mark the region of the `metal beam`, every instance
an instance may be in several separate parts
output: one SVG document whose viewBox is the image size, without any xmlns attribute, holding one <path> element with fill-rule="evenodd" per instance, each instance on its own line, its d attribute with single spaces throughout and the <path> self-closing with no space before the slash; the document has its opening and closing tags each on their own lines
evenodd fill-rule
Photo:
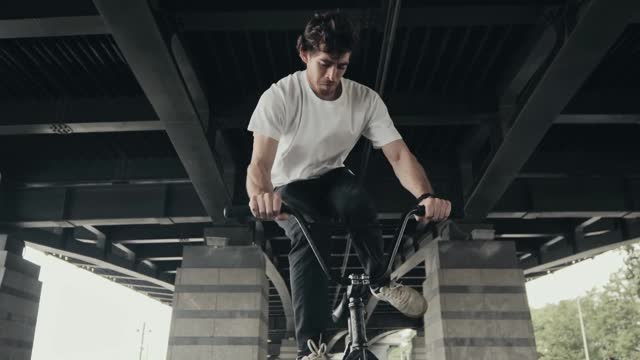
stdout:
<svg viewBox="0 0 640 360">
<path fill-rule="evenodd" d="M 15 19 L 4 19 L 0 20 L 0 39 L 29 38 L 47 37 L 68 36 L 108 34 L 109 30 L 100 16 L 71 16 L 69 17 L 55 17 L 37 18 Z"/>
<path fill-rule="evenodd" d="M 572 114 L 561 114 L 555 119 L 554 124 L 625 124 L 640 125 L 640 114 L 636 113 L 632 114 Z"/>
<path fill-rule="evenodd" d="M 640 154 L 631 152 L 617 151 L 619 152 L 608 152 L 603 151 L 595 152 L 564 151 L 544 152 L 539 151 L 534 153 L 521 170 L 518 176 L 521 178 L 566 177 L 592 176 L 607 177 L 617 176 L 632 177 L 640 176 Z"/>
<path fill-rule="evenodd" d="M 388 69 L 398 24 L 398 20 L 401 10 L 401 0 L 387 0 L 388 6 L 386 13 L 386 17 L 383 36 L 382 47 L 380 52 L 374 89 L 380 97 L 384 96 L 385 85 L 388 72 Z M 361 185 L 365 180 L 371 152 L 373 148 L 371 141 L 365 140 L 364 150 L 361 155 L 361 161 L 358 173 L 358 180 Z"/>
<path fill-rule="evenodd" d="M 640 241 L 640 220 L 636 219 L 620 219 L 615 227 L 611 228 L 609 232 L 594 236 L 586 237 L 575 243 L 575 246 L 568 241 L 561 241 L 542 249 L 535 255 L 527 258 L 522 262 L 525 275 L 535 277 L 543 274 L 559 267 L 563 267 L 573 262 L 592 257 L 604 252 Z"/>
<path fill-rule="evenodd" d="M 0 126 L 0 136 L 5 135 L 23 135 L 46 134 L 53 134 L 64 135 L 80 133 L 124 132 L 143 131 L 164 131 L 165 127 L 163 123 L 157 120 L 149 121 L 131 121 L 109 122 L 68 123 L 70 124 L 62 123 L 41 124 L 25 125 L 6 125 Z"/>
<path fill-rule="evenodd" d="M 455 126 L 464 125 L 476 125 L 485 123 L 489 119 L 497 117 L 495 113 L 468 113 L 462 114 L 458 113 L 444 114 L 435 114 L 391 113 L 390 115 L 393 121 L 396 126 L 411 127 Z M 221 122 L 223 128 L 232 129 L 243 129 L 247 126 L 251 113 L 247 112 L 242 114 L 222 114 L 216 118 Z"/>
<path fill-rule="evenodd" d="M 131 278 L 131 276 L 123 274 L 120 273 L 110 269 L 105 269 L 97 267 L 91 270 L 94 274 L 109 278 L 113 277 L 114 278 Z"/>
<path fill-rule="evenodd" d="M 51 134 L 65 135 L 79 133 L 123 132 L 144 131 L 165 131 L 165 125 L 159 120 L 148 120 L 138 121 L 127 121 L 60 123 L 61 122 L 18 125 L 0 125 L 0 135 L 18 135 Z M 498 113 L 477 113 L 464 115 L 458 114 L 446 114 L 438 115 L 426 114 L 422 115 L 405 114 L 391 115 L 395 125 L 402 127 L 421 127 L 473 125 L 482 125 L 497 117 Z M 553 124 L 640 124 L 640 114 L 561 114 L 554 120 Z M 222 123 L 222 127 L 226 129 L 238 129 L 246 127 L 250 113 L 245 116 L 238 115 L 232 116 L 221 116 L 217 119 Z"/>
<path fill-rule="evenodd" d="M 204 228 L 211 225 L 208 223 L 197 223 L 195 224 L 154 225 L 113 226 L 103 227 L 108 239 L 114 243 L 129 245 L 160 244 L 178 243 L 185 244 L 195 244 L 204 242 Z"/>
<path fill-rule="evenodd" d="M 159 158 L 96 160 L 70 160 L 62 159 L 58 161 L 42 160 L 19 161 L 3 165 L 10 177 L 12 185 L 23 188 L 64 187 L 80 187 L 119 184 L 167 184 L 190 183 L 181 161 L 175 157 L 157 157 Z"/>
<path fill-rule="evenodd" d="M 495 231 L 496 238 L 520 238 L 525 236 L 530 237 L 550 237 L 567 234 L 573 231 L 578 224 L 573 219 L 496 219 L 490 221 Z"/>
<path fill-rule="evenodd" d="M 415 8 L 407 8 L 401 15 L 399 21 L 400 26 L 418 27 L 419 26 L 444 26 L 448 27 L 461 26 L 474 26 L 525 25 L 538 23 L 545 9 L 555 7 L 551 5 L 481 5 L 475 6 L 467 5 L 457 6 L 439 6 Z"/>
<path fill-rule="evenodd" d="M 37 227 L 72 227 L 88 225 L 98 226 L 110 239 L 168 242 L 179 242 L 183 238 L 198 242 L 203 235 L 198 229 L 210 220 L 203 208 L 191 184 L 143 185 L 123 185 L 40 188 L 8 188 L 2 193 L 4 197 L 0 207 L 0 226 Z M 615 177 L 594 177 L 587 176 L 547 179 L 519 179 L 515 181 L 489 215 L 490 218 L 543 218 L 640 217 L 640 180 Z M 398 218 L 400 214 L 390 212 L 402 210 L 397 205 L 400 200 L 401 190 L 398 186 L 397 192 L 389 190 L 379 199 L 381 218 Z M 143 225 L 153 225 L 146 236 L 144 228 L 135 228 L 130 231 L 125 228 L 114 228 L 112 235 L 107 225 Z M 197 223 L 193 228 L 166 228 L 158 225 L 188 224 Z M 607 189 L 606 193 L 593 189 Z"/>
<path fill-rule="evenodd" d="M 498 94 L 499 92 L 499 110 L 504 120 L 512 120 L 512 112 L 516 110 L 519 98 L 525 90 L 530 82 L 535 79 L 535 74 L 546 65 L 560 41 L 556 31 L 556 27 L 552 24 L 542 23 L 536 26 L 529 34 L 524 46 L 514 55 L 514 59 L 503 73 L 500 80 Z"/>
<path fill-rule="evenodd" d="M 216 222 L 224 222 L 222 209 L 231 202 L 231 196 L 223 180 L 223 167 L 214 157 L 202 127 L 198 112 L 194 105 L 194 99 L 183 80 L 181 72 L 158 24 L 147 1 L 141 0 L 94 0 L 94 3 L 109 27 L 117 44 L 160 119 L 165 125 L 166 130 L 209 216 Z"/>
<path fill-rule="evenodd" d="M 490 6 L 435 6 L 411 8 L 400 16 L 398 25 L 402 27 L 433 26 L 465 26 L 488 25 L 533 24 L 538 22 L 542 11 L 549 6 L 526 5 L 519 6 L 488 5 Z M 183 12 L 176 15 L 183 31 L 276 31 L 299 30 L 303 28 L 306 20 L 313 15 L 313 11 L 297 10 L 282 10 L 276 11 L 267 10 L 263 11 L 232 11 L 206 13 L 202 12 Z M 361 28 L 382 28 L 385 14 L 377 8 L 351 9 L 347 8 L 341 10 L 353 19 L 372 19 L 372 21 L 361 24 Z"/>
<path fill-rule="evenodd" d="M 640 181 L 634 180 L 627 180 L 616 177 L 586 177 L 584 178 L 528 179 L 518 179 L 509 188 L 494 208 L 488 215 L 489 218 L 522 218 L 526 219 L 545 218 L 590 218 L 594 217 L 613 218 L 629 218 L 640 217 Z M 607 191 L 595 191 L 595 189 L 607 189 Z"/>
<path fill-rule="evenodd" d="M 0 119 L 0 126 L 9 125 L 37 125 L 44 126 L 52 124 L 70 125 L 78 123 L 92 123 L 147 122 L 159 119 L 147 98 L 140 96 L 121 96 L 110 98 L 76 98 L 52 101 L 35 100 L 3 101 L 0 105 L 3 115 Z"/>
<path fill-rule="evenodd" d="M 131 96 L 102 99 L 81 98 L 62 101 L 23 101 L 1 102 L 0 106 L 3 110 L 3 116 L 0 120 L 0 135 L 45 134 L 61 134 L 95 132 L 150 131 L 165 131 L 165 124 L 160 121 L 149 101 L 142 97 Z M 418 127 L 471 125 L 483 125 L 499 116 L 497 112 L 483 112 L 461 111 L 459 106 L 451 105 L 451 111 L 431 114 L 422 112 L 425 105 L 419 99 L 398 101 L 398 96 L 389 93 L 390 99 L 388 104 L 391 117 L 397 126 Z M 570 112 L 558 115 L 553 124 L 640 124 L 640 113 L 599 113 L 587 111 L 580 112 L 580 105 Z M 214 123 L 221 129 L 245 129 L 259 95 L 255 94 L 235 108 L 233 112 L 216 113 L 213 117 Z M 208 116 L 209 110 L 199 110 L 199 115 Z M 606 94 L 602 93 L 598 98 L 603 99 Z"/>
<path fill-rule="evenodd" d="M 171 39 L 171 47 L 178 67 L 181 72 L 183 79 L 193 101 L 194 106 L 198 113 L 203 129 L 208 135 L 208 141 L 214 145 L 214 152 L 218 155 L 217 159 L 221 166 L 225 184 L 230 195 L 234 193 L 236 169 L 236 165 L 231 154 L 231 150 L 225 137 L 222 133 L 220 124 L 211 117 L 211 112 L 209 106 L 209 102 L 200 79 L 202 78 L 201 73 L 195 67 L 195 62 L 192 61 L 193 55 L 183 45 L 181 40 L 177 35 L 173 35 Z"/>
<path fill-rule="evenodd" d="M 59 255 L 64 258 L 76 259 L 97 268 L 108 269 L 116 273 L 129 276 L 138 280 L 153 284 L 169 290 L 174 290 L 174 285 L 166 281 L 162 274 L 147 266 L 140 262 L 116 256 L 108 246 L 102 249 L 92 245 L 79 242 L 74 240 L 72 232 L 61 229 L 50 231 L 38 229 L 21 229 L 10 234 L 8 238 L 23 241 L 29 246 L 41 251 Z"/>
<path fill-rule="evenodd" d="M 175 261 L 182 260 L 183 248 L 183 244 L 177 243 L 169 243 L 167 244 L 153 244 L 152 246 L 146 245 L 130 245 L 129 248 L 135 253 L 137 258 L 154 262 L 159 261 Z"/>
<path fill-rule="evenodd" d="M 171 185 L 126 185 L 92 186 L 73 188 L 39 188 L 13 189 L 6 194 L 6 198 L 0 206 L 0 224 L 21 227 L 72 227 L 88 225 L 128 225 L 151 224 L 200 223 L 210 221 L 210 217 L 205 212 L 191 184 L 175 184 Z"/>
<path fill-rule="evenodd" d="M 480 180 L 466 202 L 465 213 L 469 218 L 485 218 L 498 201 L 543 137 L 553 122 L 614 43 L 630 21 L 630 13 L 640 5 L 636 0 L 621 0 L 615 1 L 595 0 L 588 3 L 582 17 L 577 24 L 518 114 L 513 124 Z"/>
</svg>

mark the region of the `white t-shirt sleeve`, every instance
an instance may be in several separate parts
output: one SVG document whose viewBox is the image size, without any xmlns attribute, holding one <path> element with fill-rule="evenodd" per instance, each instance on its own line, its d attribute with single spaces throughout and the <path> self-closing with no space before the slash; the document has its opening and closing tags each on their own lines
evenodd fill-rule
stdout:
<svg viewBox="0 0 640 360">
<path fill-rule="evenodd" d="M 279 94 L 277 89 L 273 86 L 262 94 L 248 124 L 248 130 L 257 134 L 269 137 L 279 141 L 284 129 L 285 113 L 285 105 L 283 97 Z"/>
<path fill-rule="evenodd" d="M 393 122 L 388 113 L 387 107 L 377 93 L 371 90 L 371 104 L 368 114 L 367 125 L 363 131 L 363 135 L 372 142 L 374 148 L 377 149 L 391 142 L 402 138 L 402 137 L 394 126 Z"/>
</svg>

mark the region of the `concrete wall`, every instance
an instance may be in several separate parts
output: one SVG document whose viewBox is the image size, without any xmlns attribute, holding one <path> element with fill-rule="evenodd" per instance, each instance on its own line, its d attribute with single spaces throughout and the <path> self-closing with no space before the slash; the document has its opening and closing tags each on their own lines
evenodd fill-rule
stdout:
<svg viewBox="0 0 640 360">
<path fill-rule="evenodd" d="M 524 275 L 517 262 L 514 243 L 505 241 L 439 241 L 429 245 L 429 254 L 426 261 L 427 279 L 423 284 L 424 294 L 429 301 L 430 307 L 425 316 L 425 328 L 426 358 L 432 360 L 451 360 L 474 359 L 506 360 L 511 359 L 532 360 L 537 358 L 532 322 L 526 295 Z"/>
<path fill-rule="evenodd" d="M 42 284 L 38 279 L 40 267 L 22 258 L 19 252 L 23 246 L 10 246 L 5 235 L 0 234 L 0 360 L 27 360 L 31 358 L 31 354 L 35 332 L 41 289 Z"/>
<path fill-rule="evenodd" d="M 215 248 L 204 246 L 185 247 L 182 266 L 177 272 L 168 355 L 168 360 L 190 360 L 231 359 L 262 360 L 267 358 L 268 346 L 268 280 L 265 274 L 265 265 L 262 251 L 254 246 Z"/>
</svg>

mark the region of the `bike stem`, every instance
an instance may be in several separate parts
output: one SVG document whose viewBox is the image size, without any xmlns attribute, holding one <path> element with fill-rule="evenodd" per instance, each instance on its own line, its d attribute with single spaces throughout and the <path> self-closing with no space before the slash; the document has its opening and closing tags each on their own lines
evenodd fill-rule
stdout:
<svg viewBox="0 0 640 360">
<path fill-rule="evenodd" d="M 349 299 L 349 303 L 348 305 L 350 313 L 349 320 L 349 325 L 351 337 L 351 344 L 352 350 L 357 350 L 369 347 L 368 346 L 368 340 L 366 336 L 366 332 L 365 311 L 363 299 L 369 290 L 369 277 L 364 274 L 359 275 L 355 274 L 352 274 L 348 276 L 352 283 L 347 289 L 347 295 Z"/>
</svg>

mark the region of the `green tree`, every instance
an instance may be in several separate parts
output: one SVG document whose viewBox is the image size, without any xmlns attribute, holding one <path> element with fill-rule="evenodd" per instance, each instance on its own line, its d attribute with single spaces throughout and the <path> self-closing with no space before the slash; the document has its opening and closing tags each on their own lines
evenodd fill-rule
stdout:
<svg viewBox="0 0 640 360">
<path fill-rule="evenodd" d="M 629 286 L 631 291 L 636 294 L 637 297 L 640 297 L 640 244 L 636 244 L 632 246 L 626 246 L 624 250 L 626 254 L 625 261 L 625 265 L 624 276 L 627 281 L 629 281 Z"/>
<path fill-rule="evenodd" d="M 640 245 L 625 247 L 625 267 L 613 275 L 602 289 L 592 290 L 580 299 L 589 347 L 590 357 L 594 359 L 639 360 L 640 354 Z M 580 360 L 584 359 L 583 345 L 578 316 L 576 300 L 567 300 L 532 311 L 532 315 L 538 350 L 541 354 L 541 359 Z"/>
<path fill-rule="evenodd" d="M 638 292 L 640 280 L 640 247 L 625 247 L 625 268 L 614 274 L 601 291 L 593 292 L 592 298 L 596 300 L 595 306 L 589 314 L 590 318 L 587 326 L 587 330 L 594 340 L 594 348 L 600 358 L 613 357 L 617 359 L 640 359 L 640 300 Z"/>
<path fill-rule="evenodd" d="M 577 309 L 575 301 L 564 300 L 556 304 L 547 305 L 543 308 L 537 310 L 533 310 L 532 315 L 537 346 L 538 350 L 541 355 L 540 360 L 569 360 L 584 359 L 583 348 Z"/>
</svg>

